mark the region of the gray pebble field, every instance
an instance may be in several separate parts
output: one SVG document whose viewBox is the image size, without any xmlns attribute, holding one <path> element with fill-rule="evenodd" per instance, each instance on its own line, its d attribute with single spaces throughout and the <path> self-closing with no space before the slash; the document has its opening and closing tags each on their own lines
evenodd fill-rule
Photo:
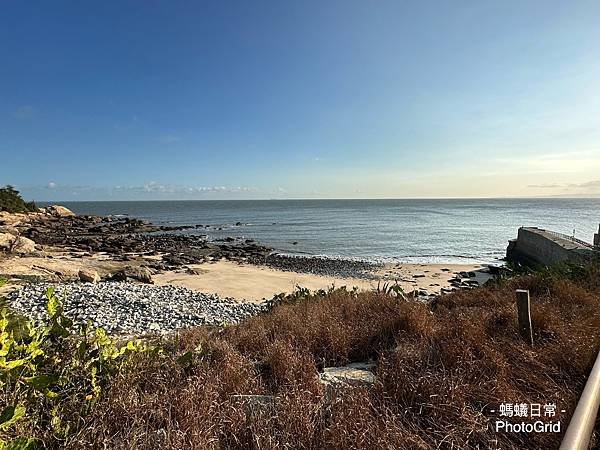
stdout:
<svg viewBox="0 0 600 450">
<path fill-rule="evenodd" d="M 204 325 L 236 324 L 249 317 L 259 314 L 267 309 L 267 304 L 239 303 L 227 298 L 221 298 L 213 294 L 205 294 L 182 287 L 169 285 L 157 286 L 124 282 L 103 282 L 96 284 L 75 282 L 77 283 L 31 284 L 7 295 L 8 304 L 11 308 L 36 321 L 47 319 L 45 290 L 51 285 L 61 301 L 65 315 L 73 320 L 75 327 L 86 324 L 89 319 L 94 327 L 102 327 L 109 333 L 137 334 L 152 333 L 165 333 L 183 328 Z"/>
</svg>

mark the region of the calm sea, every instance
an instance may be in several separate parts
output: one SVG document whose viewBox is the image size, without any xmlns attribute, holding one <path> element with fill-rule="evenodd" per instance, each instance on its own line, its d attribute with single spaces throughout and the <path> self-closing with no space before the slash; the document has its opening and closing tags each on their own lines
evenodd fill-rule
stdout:
<svg viewBox="0 0 600 450">
<path fill-rule="evenodd" d="M 212 239 L 227 236 L 238 236 L 255 239 L 285 253 L 356 258 L 382 261 L 455 263 L 464 262 L 492 262 L 504 256 L 508 240 L 515 237 L 519 226 L 536 226 L 568 234 L 590 242 L 600 222 L 600 199 L 433 199 L 429 200 L 279 200 L 253 201 L 142 201 L 120 202 L 63 202 L 65 206 L 80 214 L 123 215 L 144 219 L 160 224 L 180 225 L 189 224 L 208 224 L 223 227 L 220 231 L 215 229 L 191 231 L 206 234 Z M 243 226 L 234 226 L 239 221 Z"/>
</svg>

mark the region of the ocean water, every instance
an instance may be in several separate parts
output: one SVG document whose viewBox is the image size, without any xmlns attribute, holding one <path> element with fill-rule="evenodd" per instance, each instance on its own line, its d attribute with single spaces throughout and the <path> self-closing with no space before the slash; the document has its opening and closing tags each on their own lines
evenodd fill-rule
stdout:
<svg viewBox="0 0 600 450">
<path fill-rule="evenodd" d="M 600 199 L 451 199 L 407 200 L 276 200 L 254 201 L 138 201 L 116 202 L 62 202 L 66 206 L 78 214 L 126 215 L 168 225 L 205 224 L 223 227 L 223 230 L 210 229 L 193 230 L 188 232 L 206 234 L 212 239 L 228 236 L 250 237 L 283 253 L 364 259 L 378 261 L 448 263 L 493 262 L 504 256 L 508 240 L 515 237 L 519 226 L 536 226 L 564 233 L 591 242 L 600 222 Z M 234 226 L 239 221 L 243 226 Z"/>
</svg>

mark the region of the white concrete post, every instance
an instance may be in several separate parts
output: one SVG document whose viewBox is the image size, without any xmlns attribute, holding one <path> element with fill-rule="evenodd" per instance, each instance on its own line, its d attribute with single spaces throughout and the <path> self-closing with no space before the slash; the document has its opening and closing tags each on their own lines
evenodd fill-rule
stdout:
<svg viewBox="0 0 600 450">
<path fill-rule="evenodd" d="M 518 321 L 519 330 L 522 336 L 529 344 L 533 346 L 533 334 L 530 309 L 530 298 L 528 290 L 520 290 L 516 290 Z"/>
</svg>

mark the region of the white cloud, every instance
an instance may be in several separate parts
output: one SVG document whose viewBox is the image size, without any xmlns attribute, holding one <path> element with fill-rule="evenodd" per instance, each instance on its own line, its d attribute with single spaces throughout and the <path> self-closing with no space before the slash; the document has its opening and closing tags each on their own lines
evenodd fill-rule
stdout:
<svg viewBox="0 0 600 450">
<path fill-rule="evenodd" d="M 236 187 L 218 186 L 190 186 L 163 184 L 152 181 L 140 186 L 116 186 L 112 189 L 119 192 L 157 193 L 164 194 L 192 194 L 215 193 L 258 192 L 257 188 L 241 186 Z"/>
<path fill-rule="evenodd" d="M 567 187 L 572 188 L 600 188 L 600 180 L 593 180 L 588 182 L 580 183 L 573 183 L 568 185 Z"/>
<path fill-rule="evenodd" d="M 563 188 L 566 186 L 559 184 L 531 184 L 526 187 L 530 188 L 549 189 L 561 188 Z"/>
<path fill-rule="evenodd" d="M 178 199 L 229 198 L 244 197 L 248 195 L 259 195 L 261 191 L 259 188 L 247 186 L 196 186 L 163 184 L 156 182 L 150 182 L 139 185 L 96 186 L 84 185 L 71 185 L 61 184 L 51 181 L 44 185 L 24 187 L 23 190 L 28 197 L 41 201 L 63 201 L 75 196 L 79 199 L 84 200 L 120 199 L 132 200 L 155 199 Z"/>
<path fill-rule="evenodd" d="M 527 186 L 528 188 L 541 189 L 555 189 L 572 192 L 580 194 L 595 194 L 600 193 L 600 179 L 598 180 L 591 180 L 586 182 L 576 183 L 566 183 L 560 184 L 556 183 L 544 184 L 531 184 Z"/>
</svg>

